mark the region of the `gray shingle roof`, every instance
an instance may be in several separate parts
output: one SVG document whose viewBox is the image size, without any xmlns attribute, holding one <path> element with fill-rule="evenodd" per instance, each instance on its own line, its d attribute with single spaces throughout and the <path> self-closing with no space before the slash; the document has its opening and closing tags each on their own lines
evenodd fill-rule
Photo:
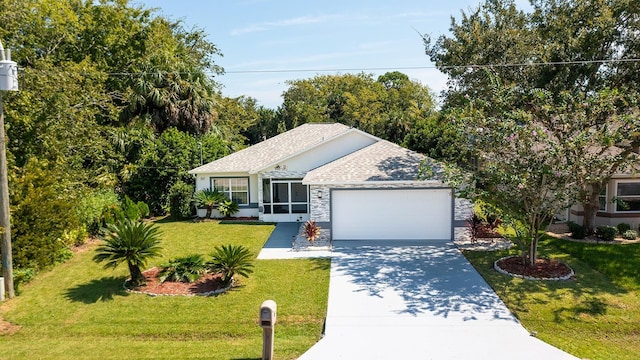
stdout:
<svg viewBox="0 0 640 360">
<path fill-rule="evenodd" d="M 281 160 L 316 146 L 325 140 L 342 134 L 348 132 L 351 128 L 345 125 L 337 123 L 306 123 L 291 130 L 273 137 L 254 145 L 189 171 L 193 174 L 216 172 L 255 172 Z"/>
<path fill-rule="evenodd" d="M 418 180 L 419 171 L 421 163 L 427 159 L 424 155 L 404 148 L 388 141 L 382 140 L 337 160 L 308 172 L 302 182 L 309 184 L 331 183 L 335 184 L 346 183 L 360 183 L 374 181 L 405 181 L 410 182 Z M 431 160 L 431 164 L 435 174 L 441 174 L 442 168 Z M 437 176 L 430 180 L 440 180 Z"/>
</svg>

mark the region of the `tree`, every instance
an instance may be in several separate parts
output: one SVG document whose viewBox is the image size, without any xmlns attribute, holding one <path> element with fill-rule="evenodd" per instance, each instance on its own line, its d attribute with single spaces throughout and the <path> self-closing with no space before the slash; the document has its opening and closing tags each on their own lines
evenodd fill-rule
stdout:
<svg viewBox="0 0 640 360">
<path fill-rule="evenodd" d="M 187 133 L 172 128 L 167 130 L 156 139 L 146 144 L 141 150 L 139 159 L 134 165 L 129 167 L 130 175 L 124 182 L 123 186 L 125 194 L 138 201 L 143 201 L 148 204 L 152 213 L 158 215 L 165 214 L 169 206 L 169 196 L 171 187 L 178 181 L 193 185 L 194 181 L 193 176 L 187 172 L 200 165 L 200 150 L 202 149 L 204 161 L 212 161 L 231 152 L 231 144 L 212 133 L 196 138 Z"/>
<path fill-rule="evenodd" d="M 496 82 L 503 89 L 509 89 L 510 108 L 497 107 L 496 111 L 519 111 L 529 116 L 525 122 L 536 124 L 546 121 L 553 122 L 546 130 L 555 131 L 553 147 L 576 163 L 571 166 L 580 191 L 575 199 L 582 202 L 587 210 L 585 225 L 592 227 L 595 211 L 589 214 L 589 209 L 596 209 L 601 186 L 616 172 L 622 169 L 636 156 L 632 152 L 640 143 L 638 136 L 640 128 L 637 119 L 638 79 L 637 62 L 640 46 L 637 37 L 640 8 L 636 2 L 620 0 L 606 2 L 594 0 L 577 2 L 568 0 L 546 1 L 532 1 L 533 13 L 527 13 L 516 8 L 514 0 L 488 0 L 476 9 L 463 14 L 460 22 L 452 19 L 451 36 L 441 36 L 434 42 L 425 36 L 427 54 L 450 78 L 444 109 L 462 109 L 495 100 Z M 493 111 L 491 116 L 498 122 L 504 115 Z M 577 141 L 576 136 L 585 136 L 589 133 L 590 141 Z M 469 124 L 459 122 L 462 127 L 469 129 Z M 490 132 L 486 136 L 499 136 Z M 540 97 L 531 94 L 545 94 Z"/>
<path fill-rule="evenodd" d="M 148 223 L 127 219 L 118 224 L 107 224 L 107 232 L 103 239 L 103 244 L 97 248 L 93 260 L 98 263 L 105 262 L 104 268 L 114 268 L 123 263 L 127 263 L 131 278 L 129 284 L 133 287 L 144 285 L 146 281 L 140 268 L 145 265 L 149 259 L 159 256 L 162 249 L 160 245 L 160 238 L 161 234 L 158 227 L 152 223 Z"/>
<path fill-rule="evenodd" d="M 280 121 L 287 130 L 308 122 L 336 122 L 357 128 L 393 142 L 402 143 L 406 135 L 415 123 L 434 112 L 434 103 L 428 88 L 411 80 L 404 74 L 397 72 L 383 74 L 376 81 L 371 74 L 354 74 L 319 76 L 310 79 L 291 81 L 289 89 L 283 94 L 284 101 L 279 111 Z"/>
<path fill-rule="evenodd" d="M 218 204 L 226 199 L 226 197 L 216 189 L 203 189 L 196 191 L 193 197 L 195 203 L 198 208 L 206 208 L 206 212 L 205 219 L 211 218 L 213 208 Z"/>
</svg>

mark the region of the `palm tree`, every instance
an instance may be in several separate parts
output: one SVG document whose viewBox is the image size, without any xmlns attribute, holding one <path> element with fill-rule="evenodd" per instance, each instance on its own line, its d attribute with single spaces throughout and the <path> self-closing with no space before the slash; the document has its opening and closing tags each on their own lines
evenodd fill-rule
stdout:
<svg viewBox="0 0 640 360">
<path fill-rule="evenodd" d="M 131 278 L 130 285 L 134 287 L 144 285 L 146 281 L 140 269 L 144 265 L 148 259 L 159 256 L 162 249 L 159 245 L 161 232 L 155 224 L 127 219 L 117 224 L 108 224 L 106 230 L 106 234 L 103 238 L 104 243 L 96 249 L 97 252 L 92 259 L 96 262 L 106 262 L 105 268 L 115 268 L 120 264 L 126 262 L 129 269 Z"/>
<path fill-rule="evenodd" d="M 222 245 L 224 246 L 214 248 L 213 259 L 208 264 L 211 270 L 214 272 L 222 274 L 222 281 L 225 285 L 231 283 L 235 274 L 237 274 L 247 278 L 250 273 L 253 273 L 253 263 L 252 265 L 253 256 L 247 248 L 241 245 Z"/>
<path fill-rule="evenodd" d="M 226 199 L 225 196 L 216 189 L 213 190 L 209 189 L 203 189 L 195 192 L 193 198 L 198 208 L 206 208 L 207 211 L 205 217 L 207 219 L 211 218 L 212 211 L 215 206 L 222 201 Z"/>
</svg>

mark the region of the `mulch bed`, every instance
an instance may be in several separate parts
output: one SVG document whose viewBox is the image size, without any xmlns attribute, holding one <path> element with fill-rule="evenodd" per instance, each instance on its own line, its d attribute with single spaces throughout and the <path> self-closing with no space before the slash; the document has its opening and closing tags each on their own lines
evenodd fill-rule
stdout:
<svg viewBox="0 0 640 360">
<path fill-rule="evenodd" d="M 158 279 L 158 274 L 161 270 L 160 268 L 157 267 L 144 271 L 143 274 L 147 280 L 146 285 L 140 287 L 129 289 L 138 292 L 155 295 L 184 295 L 188 296 L 193 295 L 199 295 L 211 293 L 224 288 L 220 280 L 221 280 L 222 274 L 215 274 L 207 273 L 200 279 L 192 283 L 166 281 L 161 283 Z"/>
<path fill-rule="evenodd" d="M 537 259 L 536 264 L 533 266 L 524 265 L 521 256 L 512 256 L 510 257 L 503 258 L 495 262 L 494 266 L 513 276 L 523 277 L 529 279 L 552 280 L 561 280 L 569 278 L 573 276 L 573 271 L 569 266 L 562 262 L 556 260 L 541 258 Z"/>
</svg>

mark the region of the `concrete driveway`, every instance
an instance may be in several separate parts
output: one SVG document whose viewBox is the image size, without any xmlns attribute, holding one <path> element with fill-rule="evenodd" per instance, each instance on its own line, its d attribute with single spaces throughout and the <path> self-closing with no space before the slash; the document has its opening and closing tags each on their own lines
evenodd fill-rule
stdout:
<svg viewBox="0 0 640 360">
<path fill-rule="evenodd" d="M 529 335 L 487 284 L 451 242 L 368 242 L 334 242 L 325 337 L 299 358 L 304 360 L 321 359 L 569 359 L 576 358 Z"/>
</svg>

